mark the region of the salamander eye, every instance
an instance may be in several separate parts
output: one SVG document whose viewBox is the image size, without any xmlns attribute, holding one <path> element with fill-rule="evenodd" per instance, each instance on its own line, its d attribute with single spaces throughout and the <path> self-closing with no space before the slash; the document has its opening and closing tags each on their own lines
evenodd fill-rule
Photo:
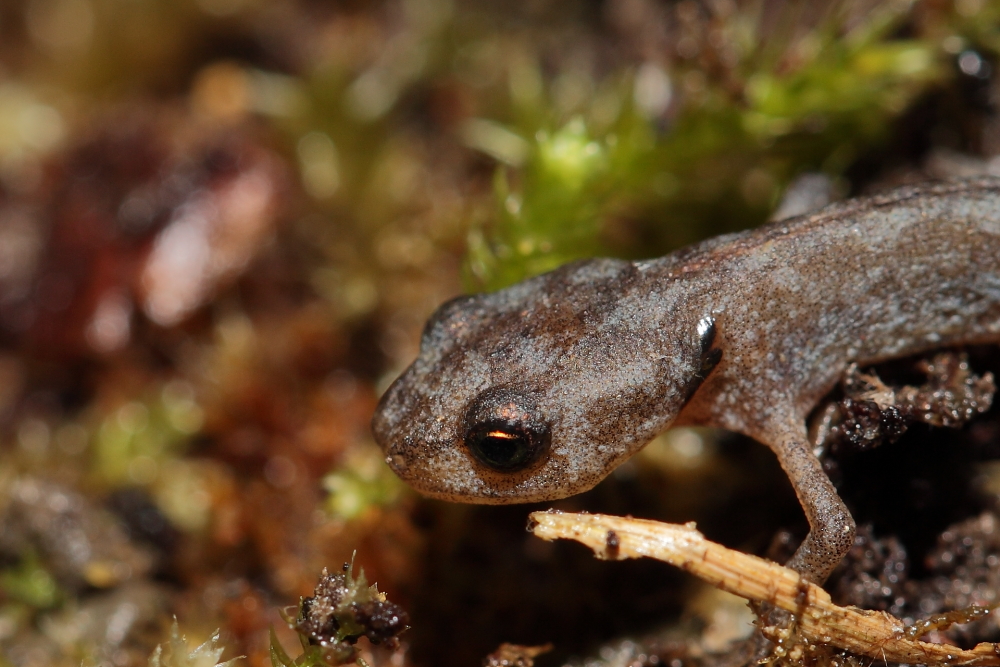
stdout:
<svg viewBox="0 0 1000 667">
<path fill-rule="evenodd" d="M 503 421 L 489 421 L 473 426 L 466 435 L 466 442 L 472 454 L 483 464 L 498 471 L 514 471 L 523 468 L 534 460 L 543 447 L 545 433 L 538 433 L 518 425 L 513 425 Z"/>
<path fill-rule="evenodd" d="M 499 472 L 513 472 L 524 469 L 534 462 L 547 450 L 550 439 L 550 429 L 538 416 L 534 403 L 524 395 L 509 389 L 493 389 L 481 394 L 469 408 L 466 418 L 465 444 L 472 456 L 483 465 Z"/>
</svg>

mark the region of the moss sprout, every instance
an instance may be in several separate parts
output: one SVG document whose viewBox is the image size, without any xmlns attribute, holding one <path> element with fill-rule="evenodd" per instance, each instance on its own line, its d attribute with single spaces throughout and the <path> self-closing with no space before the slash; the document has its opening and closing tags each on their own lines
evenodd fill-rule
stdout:
<svg viewBox="0 0 1000 667">
<path fill-rule="evenodd" d="M 215 631 L 206 641 L 190 651 L 185 637 L 179 633 L 176 618 L 171 627 L 170 637 L 168 641 L 156 647 L 149 659 L 149 667 L 232 667 L 239 658 L 234 658 L 223 662 L 219 661 L 226 647 L 219 644 L 219 630 Z"/>
<path fill-rule="evenodd" d="M 377 590 L 377 585 L 368 585 L 362 569 L 354 576 L 352 563 L 345 563 L 341 572 L 331 575 L 324 569 L 313 596 L 301 600 L 294 617 L 288 617 L 289 625 L 298 632 L 304 653 L 293 660 L 283 648 L 272 630 L 270 653 L 273 667 L 307 667 L 340 665 L 360 661 L 356 645 L 359 638 L 366 637 L 372 644 L 384 644 L 391 649 L 399 648 L 398 635 L 407 629 L 408 615 L 401 607 L 387 600 L 386 596 Z"/>
<path fill-rule="evenodd" d="M 349 520 L 360 517 L 371 507 L 389 505 L 396 500 L 403 488 L 400 480 L 384 465 L 382 453 L 377 447 L 371 447 L 355 449 L 347 460 L 323 479 L 323 486 L 329 493 L 326 503 L 326 509 L 333 516 Z"/>
</svg>

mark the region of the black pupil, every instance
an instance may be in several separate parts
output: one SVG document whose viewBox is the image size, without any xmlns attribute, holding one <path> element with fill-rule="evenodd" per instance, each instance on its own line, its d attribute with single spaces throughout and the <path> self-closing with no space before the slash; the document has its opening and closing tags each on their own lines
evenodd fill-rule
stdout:
<svg viewBox="0 0 1000 667">
<path fill-rule="evenodd" d="M 502 422 L 487 422 L 473 427 L 467 436 L 467 444 L 474 456 L 486 465 L 497 470 L 508 471 L 522 467 L 532 460 L 536 449 L 535 436 L 525 429 Z"/>
</svg>

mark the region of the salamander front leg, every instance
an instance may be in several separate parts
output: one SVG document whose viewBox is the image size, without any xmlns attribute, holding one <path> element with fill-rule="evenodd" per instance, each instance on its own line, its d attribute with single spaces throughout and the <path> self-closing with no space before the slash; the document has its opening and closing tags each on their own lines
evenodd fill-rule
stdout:
<svg viewBox="0 0 1000 667">
<path fill-rule="evenodd" d="M 821 464 L 808 446 L 806 435 L 803 429 L 784 433 L 773 447 L 780 463 L 790 480 L 810 525 L 810 532 L 786 565 L 816 584 L 823 584 L 854 543 L 856 528 L 853 518 L 823 469 Z"/>
</svg>

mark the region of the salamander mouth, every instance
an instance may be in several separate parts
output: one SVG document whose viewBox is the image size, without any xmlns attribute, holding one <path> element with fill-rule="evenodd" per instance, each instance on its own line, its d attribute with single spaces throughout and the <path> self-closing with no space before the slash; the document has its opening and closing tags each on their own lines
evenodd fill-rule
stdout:
<svg viewBox="0 0 1000 667">
<path fill-rule="evenodd" d="M 466 491 L 451 491 L 440 488 L 428 488 L 407 479 L 410 485 L 422 495 L 435 499 L 466 504 L 489 505 L 499 505 L 524 504 L 557 500 L 564 496 L 556 494 L 546 493 L 535 496 L 527 496 L 516 491 L 510 492 L 505 492 L 492 489 L 484 489 L 482 493 L 470 493 Z"/>
<path fill-rule="evenodd" d="M 551 483 L 550 475 L 542 475 L 543 482 L 538 482 L 538 468 L 519 474 L 509 474 L 490 470 L 471 461 L 458 445 L 439 443 L 420 443 L 408 438 L 389 447 L 385 459 L 390 468 L 407 484 L 422 495 L 440 500 L 470 504 L 505 505 L 550 501 L 560 499 L 588 489 L 570 487 L 564 484 Z"/>
</svg>

